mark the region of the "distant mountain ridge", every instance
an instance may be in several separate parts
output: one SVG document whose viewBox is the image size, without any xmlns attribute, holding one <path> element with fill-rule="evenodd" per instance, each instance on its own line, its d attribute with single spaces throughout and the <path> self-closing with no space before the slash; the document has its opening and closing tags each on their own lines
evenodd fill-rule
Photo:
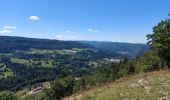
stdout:
<svg viewBox="0 0 170 100">
<path fill-rule="evenodd" d="M 42 39 L 30 38 L 22 37 L 4 36 L 0 36 L 0 53 L 6 53 L 11 52 L 15 50 L 28 50 L 32 48 L 41 49 L 63 49 L 80 48 L 93 48 L 104 51 L 108 54 L 115 54 L 128 56 L 130 58 L 134 58 L 139 55 L 141 55 L 145 52 L 149 50 L 149 46 L 145 44 L 138 44 L 128 43 L 112 42 L 108 42 L 90 41 L 62 41 L 58 40 Z"/>
<path fill-rule="evenodd" d="M 79 42 L 89 44 L 99 49 L 104 50 L 111 53 L 117 53 L 125 55 L 131 58 L 133 58 L 139 55 L 143 55 L 142 54 L 150 49 L 148 45 L 146 44 L 133 43 L 129 43 L 113 42 L 107 42 L 103 41 L 105 42 L 91 41 L 81 41 Z"/>
<path fill-rule="evenodd" d="M 30 48 L 43 49 L 63 49 L 80 48 L 95 48 L 91 45 L 82 43 L 75 41 L 61 41 L 57 40 L 43 39 L 27 38 L 23 37 L 19 37 L 5 36 L 0 36 L 0 52 L 12 52 L 14 50 L 29 50 Z"/>
</svg>

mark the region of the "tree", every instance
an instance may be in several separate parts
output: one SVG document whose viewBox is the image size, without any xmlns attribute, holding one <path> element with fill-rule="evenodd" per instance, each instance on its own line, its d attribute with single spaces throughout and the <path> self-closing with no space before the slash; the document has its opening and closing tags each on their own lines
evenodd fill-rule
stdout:
<svg viewBox="0 0 170 100">
<path fill-rule="evenodd" d="M 170 67 L 170 19 L 165 19 L 167 20 L 164 20 L 158 23 L 158 25 L 153 28 L 153 34 L 151 34 L 147 35 L 148 41 L 148 43 L 151 47 L 151 49 L 157 52 L 158 56 L 166 61 L 168 66 Z"/>
<path fill-rule="evenodd" d="M 58 79 L 53 82 L 52 81 L 51 89 L 47 90 L 46 93 L 46 94 L 50 100 L 61 100 L 62 97 L 68 96 L 72 94 L 73 92 L 74 85 L 75 79 L 72 77 L 63 77 L 65 78 Z"/>
</svg>

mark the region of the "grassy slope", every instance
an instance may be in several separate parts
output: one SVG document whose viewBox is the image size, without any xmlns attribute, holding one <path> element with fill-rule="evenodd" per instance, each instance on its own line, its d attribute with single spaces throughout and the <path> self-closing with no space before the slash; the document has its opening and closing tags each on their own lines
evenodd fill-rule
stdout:
<svg viewBox="0 0 170 100">
<path fill-rule="evenodd" d="M 108 84 L 100 85 L 102 86 L 97 86 L 89 90 L 83 91 L 77 94 L 75 94 L 70 97 L 65 98 L 65 100 L 133 100 L 169 100 L 170 98 L 170 70 L 165 70 L 163 71 L 157 71 L 149 73 L 132 76 L 120 79 L 114 82 Z"/>
</svg>

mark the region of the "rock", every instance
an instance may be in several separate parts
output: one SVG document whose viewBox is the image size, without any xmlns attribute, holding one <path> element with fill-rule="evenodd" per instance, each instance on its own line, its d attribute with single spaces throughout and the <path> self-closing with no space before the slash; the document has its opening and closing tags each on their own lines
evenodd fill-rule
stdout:
<svg viewBox="0 0 170 100">
<path fill-rule="evenodd" d="M 82 95 L 81 94 L 77 96 L 77 100 L 81 100 Z"/>
<path fill-rule="evenodd" d="M 134 89 L 134 88 L 143 87 L 150 88 L 146 86 L 149 84 L 147 83 L 149 82 L 142 79 L 141 79 L 136 82 L 129 85 L 129 88 Z"/>
<path fill-rule="evenodd" d="M 158 99 L 160 100 L 168 100 L 168 97 L 162 97 L 160 98 Z"/>
<path fill-rule="evenodd" d="M 150 90 L 150 86 L 145 86 L 144 89 L 149 90 Z"/>
</svg>

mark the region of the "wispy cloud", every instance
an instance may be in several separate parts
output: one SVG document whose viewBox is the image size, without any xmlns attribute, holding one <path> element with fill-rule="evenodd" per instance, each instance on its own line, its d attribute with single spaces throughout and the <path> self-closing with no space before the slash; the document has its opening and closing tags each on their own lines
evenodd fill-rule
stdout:
<svg viewBox="0 0 170 100">
<path fill-rule="evenodd" d="M 0 35 L 11 33 L 11 31 L 10 30 L 2 29 L 4 30 L 0 30 Z"/>
<path fill-rule="evenodd" d="M 87 30 L 89 31 L 87 32 L 95 32 L 95 33 L 99 31 L 96 29 L 91 28 Z"/>
<path fill-rule="evenodd" d="M 56 39 L 63 40 L 77 40 L 81 38 L 81 35 L 65 35 L 57 34 L 56 37 Z"/>
<path fill-rule="evenodd" d="M 69 33 L 73 32 L 70 30 L 65 31 L 68 33 Z"/>
<path fill-rule="evenodd" d="M 16 29 L 16 26 L 4 26 L 5 29 Z"/>
<path fill-rule="evenodd" d="M 41 19 L 37 16 L 30 16 L 29 19 L 33 21 L 39 21 Z"/>
</svg>

